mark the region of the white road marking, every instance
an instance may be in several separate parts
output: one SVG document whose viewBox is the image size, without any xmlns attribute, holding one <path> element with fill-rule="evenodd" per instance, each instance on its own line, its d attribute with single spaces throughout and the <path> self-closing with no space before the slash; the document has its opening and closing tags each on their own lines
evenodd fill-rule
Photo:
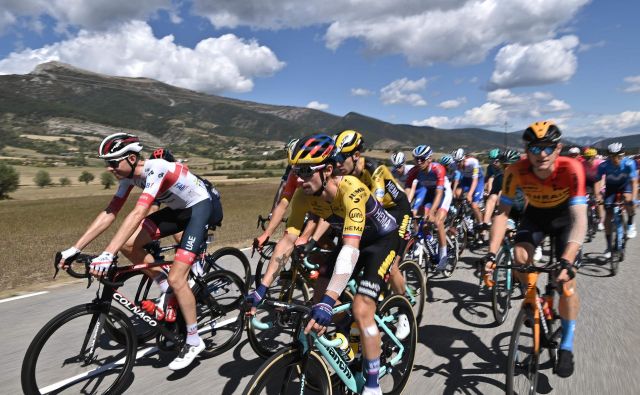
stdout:
<svg viewBox="0 0 640 395">
<path fill-rule="evenodd" d="M 28 294 L 22 295 L 9 298 L 0 300 L 0 304 L 3 303 L 21 299 L 31 297 L 40 295 L 48 293 L 48 291 L 41 291 L 43 292 L 39 292 Z"/>
</svg>

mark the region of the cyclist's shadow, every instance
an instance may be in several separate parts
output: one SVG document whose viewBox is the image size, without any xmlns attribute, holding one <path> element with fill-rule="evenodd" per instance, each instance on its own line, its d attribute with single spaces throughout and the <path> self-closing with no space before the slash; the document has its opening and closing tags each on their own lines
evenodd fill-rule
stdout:
<svg viewBox="0 0 640 395">
<path fill-rule="evenodd" d="M 496 325 L 491 305 L 490 294 L 480 289 L 477 283 L 473 283 L 457 280 L 450 280 L 446 281 L 431 282 L 429 286 L 439 288 L 445 291 L 451 295 L 451 298 L 433 299 L 445 303 L 455 303 L 456 305 L 453 309 L 453 316 L 460 322 L 471 327 L 482 328 L 494 327 Z"/>
<path fill-rule="evenodd" d="M 242 349 L 249 344 L 248 339 L 245 339 L 233 348 L 233 355 L 230 361 L 221 364 L 218 370 L 219 375 L 223 377 L 229 377 L 222 390 L 221 395 L 228 395 L 237 393 L 242 378 L 254 375 L 260 366 L 263 364 L 264 360 L 255 355 L 252 349 L 249 350 L 252 359 L 246 359 L 242 354 Z"/>
<path fill-rule="evenodd" d="M 420 329 L 419 338 L 427 340 L 423 343 L 437 355 L 446 358 L 450 362 L 431 368 L 417 363 L 414 367 L 414 372 L 424 371 L 424 377 L 430 377 L 440 375 L 446 378 L 443 394 L 472 393 L 482 394 L 494 391 L 487 391 L 487 386 L 492 386 L 502 391 L 506 388 L 503 382 L 486 376 L 490 374 L 503 374 L 504 370 L 500 362 L 501 357 L 495 353 L 483 343 L 481 339 L 470 330 L 466 330 L 436 325 L 429 325 Z M 469 353 L 473 353 L 483 361 L 473 363 L 474 368 L 463 368 L 462 359 Z M 462 342 L 464 346 L 454 347 L 455 342 Z M 479 384 L 484 384 L 481 388 Z"/>
</svg>

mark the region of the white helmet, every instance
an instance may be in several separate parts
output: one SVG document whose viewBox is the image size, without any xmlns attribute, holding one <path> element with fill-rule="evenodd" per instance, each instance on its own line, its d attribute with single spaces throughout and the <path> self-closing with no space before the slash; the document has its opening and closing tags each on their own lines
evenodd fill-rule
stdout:
<svg viewBox="0 0 640 395">
<path fill-rule="evenodd" d="M 609 145 L 608 146 L 608 153 L 612 155 L 620 155 L 624 154 L 623 144 L 619 142 L 615 142 Z"/>
<path fill-rule="evenodd" d="M 451 156 L 453 157 L 454 161 L 458 162 L 463 160 L 465 154 L 464 149 L 460 148 L 456 149 L 457 150 L 452 151 Z"/>
<path fill-rule="evenodd" d="M 417 145 L 412 152 L 413 157 L 416 158 L 423 158 L 427 159 L 431 157 L 432 155 L 432 150 L 430 146 L 426 145 Z"/>
<path fill-rule="evenodd" d="M 123 132 L 110 135 L 103 139 L 99 148 L 99 158 L 104 159 L 120 159 L 127 156 L 130 153 L 139 153 L 143 148 L 137 136 Z"/>
<path fill-rule="evenodd" d="M 399 167 L 405 164 L 405 160 L 406 160 L 405 156 L 403 152 L 397 152 L 391 155 L 391 161 L 392 163 L 395 167 Z"/>
<path fill-rule="evenodd" d="M 573 147 L 569 149 L 568 153 L 572 155 L 576 155 L 580 154 L 580 149 L 577 147 Z"/>
</svg>

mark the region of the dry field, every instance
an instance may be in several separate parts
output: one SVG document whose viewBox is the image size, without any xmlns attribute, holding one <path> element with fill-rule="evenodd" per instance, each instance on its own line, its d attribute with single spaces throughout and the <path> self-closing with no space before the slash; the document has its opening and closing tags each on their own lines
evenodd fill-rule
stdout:
<svg viewBox="0 0 640 395">
<path fill-rule="evenodd" d="M 17 292 L 23 288 L 36 283 L 52 283 L 53 268 L 52 263 L 55 252 L 69 247 L 74 243 L 100 210 L 104 209 L 110 200 L 109 196 L 81 196 L 80 187 L 58 188 L 44 188 L 44 190 L 75 191 L 62 196 L 35 200 L 18 200 L 18 193 L 11 194 L 16 200 L 0 201 L 0 254 L 3 258 L 0 268 L 0 294 L 5 295 Z M 259 234 L 256 228 L 256 219 L 258 214 L 267 214 L 277 185 L 277 180 L 261 181 L 248 184 L 217 184 L 222 196 L 224 215 L 223 226 L 216 231 L 214 247 L 230 246 L 243 247 L 249 246 L 252 239 Z M 133 206 L 136 199 L 133 195 L 120 214 L 117 224 L 84 250 L 89 253 L 102 251 L 122 220 Z M 67 280 L 63 273 L 58 282 Z M 93 186 L 93 192 L 102 191 Z M 39 193 L 35 187 L 31 193 Z M 104 191 L 110 194 L 114 191 Z"/>
</svg>

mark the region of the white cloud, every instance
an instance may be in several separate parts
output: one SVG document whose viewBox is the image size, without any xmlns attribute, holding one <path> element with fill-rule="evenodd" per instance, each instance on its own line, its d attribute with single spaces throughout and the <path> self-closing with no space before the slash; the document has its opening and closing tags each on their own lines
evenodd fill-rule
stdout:
<svg viewBox="0 0 640 395">
<path fill-rule="evenodd" d="M 604 115 L 597 118 L 594 122 L 600 134 L 607 135 L 611 133 L 617 134 L 627 132 L 633 132 L 640 133 L 640 111 L 626 111 L 618 114 Z"/>
<path fill-rule="evenodd" d="M 352 88 L 351 91 L 351 95 L 354 96 L 369 96 L 373 94 L 373 92 L 367 89 L 363 88 Z"/>
<path fill-rule="evenodd" d="M 546 40 L 531 45 L 515 44 L 507 45 L 500 49 L 495 59 L 496 67 L 491 77 L 490 84 L 491 89 L 523 86 L 540 85 L 569 80 L 577 70 L 577 59 L 574 52 L 579 43 L 577 36 L 569 35 L 556 40 Z"/>
<path fill-rule="evenodd" d="M 640 75 L 636 75 L 638 76 L 631 76 L 624 78 L 624 81 L 629 84 L 624 90 L 624 92 L 631 93 L 636 93 L 640 92 Z"/>
<path fill-rule="evenodd" d="M 321 103 L 317 101 L 312 101 L 306 105 L 307 108 L 314 109 L 322 111 L 328 110 L 329 106 L 328 104 Z"/>
<path fill-rule="evenodd" d="M 459 97 L 459 98 L 447 100 L 440 103 L 438 106 L 439 107 L 446 109 L 451 109 L 459 107 L 462 104 L 466 103 L 467 100 L 466 97 Z"/>
<path fill-rule="evenodd" d="M 578 48 L 578 52 L 585 52 L 590 50 L 594 48 L 598 48 L 603 47 L 606 45 L 606 41 L 602 40 L 594 43 L 580 43 L 579 47 Z"/>
<path fill-rule="evenodd" d="M 177 6 L 172 0 L 96 0 L 88 1 L 66 0 L 3 0 L 2 5 L 4 16 L 0 15 L 0 34 L 3 28 L 6 28 L 15 23 L 19 17 L 35 20 L 39 19 L 46 15 L 54 19 L 57 25 L 56 30 L 63 33 L 70 25 L 88 30 L 105 30 L 117 25 L 134 20 L 142 20 L 153 16 L 160 10 L 168 11 L 173 21 L 178 21 Z"/>
<path fill-rule="evenodd" d="M 423 99 L 421 95 L 415 92 L 425 90 L 427 81 L 424 77 L 417 80 L 410 80 L 406 78 L 399 79 L 392 82 L 380 90 L 381 93 L 380 98 L 384 105 L 395 104 L 408 104 L 412 106 L 426 106 L 427 102 Z"/>
<path fill-rule="evenodd" d="M 569 110 L 572 107 L 564 101 L 562 100 L 554 99 L 547 103 L 547 110 L 550 112 L 556 112 Z"/>
<path fill-rule="evenodd" d="M 0 61 L 0 74 L 24 74 L 34 69 L 37 64 L 53 60 L 60 61 L 95 72 L 121 76 L 153 78 L 174 85 L 194 90 L 216 93 L 227 91 L 244 92 L 253 90 L 253 77 L 269 76 L 283 68 L 285 64 L 277 59 L 276 55 L 266 46 L 260 46 L 255 40 L 244 40 L 232 34 L 202 40 L 193 49 L 177 45 L 172 34 L 159 39 L 154 37 L 150 25 L 140 21 L 134 21 L 101 33 L 80 31 L 76 37 L 38 49 L 29 49 L 12 53 L 6 58 Z"/>
<path fill-rule="evenodd" d="M 559 30 L 571 22 L 576 14 L 590 0 L 538 0 L 534 2 L 527 0 L 406 0 L 389 1 L 371 0 L 307 0 L 303 3 L 297 0 L 267 1 L 263 0 L 217 1 L 195 0 L 192 12 L 206 17 L 218 28 L 245 26 L 261 29 L 279 29 L 309 26 L 329 25 L 324 38 L 328 48 L 336 49 L 347 40 L 355 38 L 364 42 L 368 52 L 378 55 L 401 54 L 412 64 L 427 64 L 439 61 L 458 63 L 480 63 L 492 49 L 505 43 L 521 42 L 526 44 L 555 37 Z"/>
</svg>

